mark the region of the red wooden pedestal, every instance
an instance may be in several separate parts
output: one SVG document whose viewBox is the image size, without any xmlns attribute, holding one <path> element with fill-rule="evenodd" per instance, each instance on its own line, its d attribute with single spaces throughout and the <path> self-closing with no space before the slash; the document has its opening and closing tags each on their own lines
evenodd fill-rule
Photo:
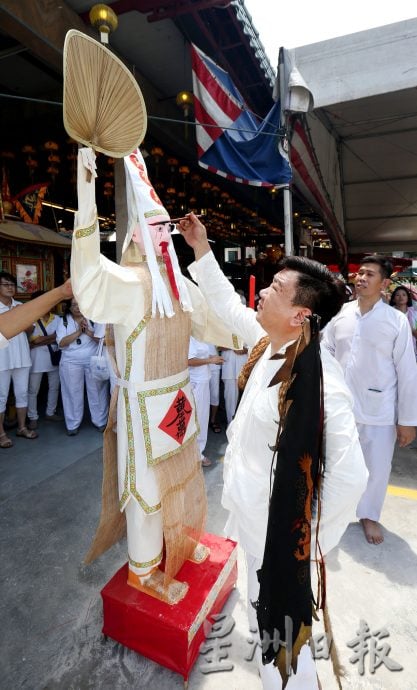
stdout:
<svg viewBox="0 0 417 690">
<path fill-rule="evenodd" d="M 136 590 L 127 584 L 127 563 L 118 571 L 102 590 L 104 623 L 103 633 L 127 647 L 180 674 L 187 680 L 200 648 L 210 627 L 202 625 L 206 619 L 213 623 L 212 616 L 220 612 L 236 582 L 237 576 L 237 547 L 235 542 L 210 534 L 205 534 L 200 541 L 210 548 L 210 555 L 201 565 L 186 561 L 175 579 L 189 583 L 189 589 L 184 599 L 175 605 L 167 604 Z"/>
</svg>

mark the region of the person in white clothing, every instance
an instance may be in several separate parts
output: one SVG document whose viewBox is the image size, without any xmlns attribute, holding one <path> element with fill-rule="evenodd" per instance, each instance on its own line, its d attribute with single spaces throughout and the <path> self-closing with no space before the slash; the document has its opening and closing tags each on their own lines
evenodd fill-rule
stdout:
<svg viewBox="0 0 417 690">
<path fill-rule="evenodd" d="M 215 365 L 219 366 L 223 360 L 219 355 L 210 353 L 210 346 L 198 340 L 191 336 L 188 355 L 188 362 L 191 386 L 193 393 L 196 405 L 197 418 L 199 426 L 199 431 L 197 439 L 202 466 L 207 467 L 212 464 L 210 459 L 204 456 L 204 451 L 207 441 L 210 410 L 210 377 L 211 379 L 210 365 Z"/>
<path fill-rule="evenodd" d="M 354 412 L 362 448 L 369 473 L 368 484 L 357 508 L 357 516 L 361 522 L 368 542 L 372 544 L 380 544 L 384 537 L 379 521 L 390 475 L 395 442 L 402 448 L 414 440 L 417 421 L 417 369 L 410 326 L 404 314 L 386 304 L 380 296 L 389 284 L 393 266 L 383 257 L 374 255 L 365 257 L 361 262 L 356 279 L 357 300 L 346 304 L 325 329 L 324 344 L 341 365 L 348 385 L 354 400 Z"/>
<path fill-rule="evenodd" d="M 209 428 L 215 433 L 221 433 L 221 427 L 217 422 L 217 416 L 220 400 L 220 378 L 221 370 L 220 365 L 211 363 L 209 366 L 210 368 L 210 405 Z M 209 344 L 209 354 L 215 356 L 219 355 L 218 348 L 214 345 Z"/>
<path fill-rule="evenodd" d="M 224 360 L 222 367 L 221 376 L 224 387 L 224 395 L 227 423 L 230 424 L 235 414 L 238 402 L 239 396 L 238 380 L 240 372 L 247 360 L 247 355 L 248 349 L 245 347 L 239 350 L 222 350 L 222 356 Z"/>
<path fill-rule="evenodd" d="M 8 348 L 0 349 L 0 448 L 6 449 L 12 447 L 13 443 L 4 430 L 4 420 L 8 396 L 11 382 L 13 381 L 18 427 L 15 435 L 27 439 L 35 439 L 38 435 L 36 431 L 31 430 L 26 427 L 26 418 L 28 402 L 28 396 L 29 374 L 31 362 L 28 339 L 24 331 L 10 339 Z M 16 288 L 16 278 L 8 272 L 2 271 L 0 275 L 0 314 L 4 315 L 5 313 L 18 307 L 20 303 L 14 299 Z"/>
<path fill-rule="evenodd" d="M 247 555 L 249 594 L 253 605 L 259 597 L 257 620 L 272 613 L 261 605 L 261 598 L 265 593 L 258 582 L 257 573 L 267 578 L 267 565 L 273 563 L 274 575 L 299 556 L 286 547 L 293 530 L 285 528 L 285 513 L 282 522 L 268 524 L 279 505 L 273 498 L 277 489 L 284 501 L 291 495 L 288 507 L 295 510 L 298 483 L 280 485 L 280 472 L 295 468 L 296 462 L 281 464 L 280 445 L 288 431 L 278 431 L 280 387 L 292 385 L 291 373 L 305 352 L 313 352 L 308 346 L 298 355 L 299 343 L 307 342 L 305 334 L 306 322 L 316 323 L 318 313 L 324 325 L 340 308 L 344 298 L 343 291 L 325 267 L 303 257 L 286 257 L 269 288 L 261 290 L 257 313 L 245 307 L 220 269 L 208 245 L 206 229 L 192 212 L 180 224 L 182 235 L 194 250 L 196 261 L 189 269 L 212 309 L 253 349 L 246 370 L 252 367 L 237 413 L 227 432 L 229 444 L 225 455 L 223 505 L 230 513 L 225 535 L 239 540 Z M 323 447 L 325 468 L 318 493 L 321 506 L 319 542 L 324 555 L 337 544 L 354 514 L 357 502 L 366 484 L 367 474 L 352 412 L 352 400 L 337 362 L 324 350 L 321 356 L 323 375 L 324 413 Z M 266 644 L 260 671 L 264 690 L 280 690 L 282 677 L 288 690 L 312 690 L 318 687 L 317 675 L 309 649 L 303 643 L 311 633 L 311 602 L 308 598 L 305 629 L 297 625 L 294 634 L 301 647 L 296 674 L 297 652 L 290 648 L 291 668 L 280 665 L 279 672 L 270 659 L 280 660 L 282 654 Z M 293 619 L 298 605 L 298 591 L 309 581 L 310 539 L 313 559 L 316 528 L 303 501 L 303 536 L 297 543 L 302 550 L 299 575 L 273 583 L 270 592 L 283 614 Z M 292 426 L 292 442 L 303 434 L 303 428 Z M 296 598 L 284 596 L 281 589 L 296 588 Z M 272 625 L 282 641 L 286 634 L 279 626 Z M 284 411 L 284 425 L 292 408 L 290 404 Z M 317 410 L 320 384 L 314 392 Z M 311 459 L 298 456 L 300 466 Z M 320 425 L 318 416 L 314 434 L 319 434 Z M 316 336 L 312 342 L 320 358 Z M 273 490 L 270 495 L 270 480 L 275 475 Z M 302 412 L 308 421 L 309 407 Z M 280 544 L 284 552 L 274 555 Z M 307 375 L 306 392 L 311 389 Z M 273 452 L 278 442 L 278 456 Z M 316 360 L 316 381 L 319 368 Z M 305 491 L 311 496 L 311 488 Z"/>
<path fill-rule="evenodd" d="M 66 312 L 57 327 L 56 335 L 58 344 L 62 352 L 59 368 L 62 398 L 67 434 L 73 436 L 77 434 L 83 418 L 84 410 L 84 383 L 86 388 L 88 402 L 92 423 L 98 430 L 103 431 L 107 422 L 108 410 L 108 382 L 95 380 L 90 373 L 90 358 L 97 353 L 100 338 L 104 337 L 105 325 L 93 323 L 84 317 L 80 312 L 77 301 L 73 298 Z"/>
<path fill-rule="evenodd" d="M 407 287 L 400 285 L 393 290 L 389 302 L 390 305 L 405 314 L 409 322 L 411 330 L 414 349 L 415 354 L 417 355 L 417 310 L 413 307 L 413 303 L 411 293 Z"/>
<path fill-rule="evenodd" d="M 230 424 L 235 414 L 239 398 L 239 393 L 238 380 L 240 372 L 247 360 L 248 349 L 244 346 L 241 350 L 222 349 L 222 354 L 224 361 L 221 372 L 221 376 L 223 383 L 224 398 L 225 404 L 227 423 Z M 242 304 L 246 306 L 246 299 L 242 291 L 238 290 Z"/>
<path fill-rule="evenodd" d="M 60 321 L 59 317 L 49 310 L 35 322 L 29 338 L 32 364 L 29 377 L 28 404 L 28 429 L 37 429 L 39 416 L 37 406 L 37 399 L 43 375 L 47 373 L 48 383 L 48 391 L 45 421 L 62 421 L 62 417 L 56 414 L 60 383 L 58 365 L 51 361 L 51 352 L 60 352 L 56 343 L 56 329 Z M 38 291 L 30 297 L 34 299 L 43 294 L 43 291 Z"/>
<path fill-rule="evenodd" d="M 8 340 L 25 330 L 31 327 L 34 322 L 44 314 L 48 312 L 60 302 L 69 299 L 72 295 L 71 282 L 69 278 L 64 284 L 55 288 L 24 304 L 19 304 L 19 308 L 0 313 L 0 348 L 8 347 Z"/>
</svg>

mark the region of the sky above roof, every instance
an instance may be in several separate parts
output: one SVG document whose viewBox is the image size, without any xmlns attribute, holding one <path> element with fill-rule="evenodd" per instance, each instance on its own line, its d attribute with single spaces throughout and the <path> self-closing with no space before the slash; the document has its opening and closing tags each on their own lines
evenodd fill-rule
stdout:
<svg viewBox="0 0 417 690">
<path fill-rule="evenodd" d="M 277 67 L 279 47 L 291 48 L 301 46 L 336 37 L 416 17 L 417 7 L 415 0 L 381 0 L 377 3 L 373 0 L 351 0 L 345 3 L 339 3 L 332 0 L 299 0 L 293 4 L 293 17 L 289 5 L 278 0 L 244 0 L 246 8 L 249 12 L 272 66 Z"/>
</svg>

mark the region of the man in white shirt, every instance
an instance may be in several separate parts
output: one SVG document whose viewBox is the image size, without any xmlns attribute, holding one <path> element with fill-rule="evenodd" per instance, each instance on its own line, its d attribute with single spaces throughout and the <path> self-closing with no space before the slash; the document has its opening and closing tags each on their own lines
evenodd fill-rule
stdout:
<svg viewBox="0 0 417 690">
<path fill-rule="evenodd" d="M 222 356 L 224 360 L 222 367 L 221 376 L 224 387 L 224 398 L 227 422 L 229 425 L 235 414 L 239 397 L 238 380 L 240 372 L 247 359 L 247 347 L 239 350 L 228 350 L 222 349 Z"/>
<path fill-rule="evenodd" d="M 241 304 L 239 296 L 222 273 L 210 249 L 205 229 L 194 214 L 189 214 L 186 220 L 180 221 L 180 229 L 186 241 L 194 250 L 196 261 L 190 269 L 209 305 L 224 322 L 252 348 L 250 362 L 257 349 L 260 355 L 249 377 L 235 417 L 227 432 L 229 442 L 224 461 L 224 486 L 222 503 L 231 513 L 225 529 L 227 536 L 238 539 L 247 554 L 249 599 L 252 604 L 258 600 L 259 586 L 257 572 L 265 564 L 270 498 L 270 486 L 275 470 L 273 449 L 277 442 L 278 420 L 278 401 L 282 388 L 281 383 L 274 385 L 274 378 L 291 362 L 286 361 L 287 351 L 303 336 L 303 322 L 314 313 L 319 313 L 324 326 L 340 307 L 344 299 L 335 281 L 325 267 L 300 257 L 287 257 L 288 264 L 276 274 L 270 288 L 261 291 L 257 313 Z M 326 553 L 337 544 L 354 513 L 357 502 L 366 485 L 367 474 L 352 412 L 352 401 L 338 364 L 323 350 L 322 355 L 324 387 L 324 446 L 325 468 L 321 489 L 320 544 L 322 554 Z M 287 685 L 288 690 L 313 690 L 318 687 L 315 669 L 308 648 L 304 644 L 298 657 L 298 672 L 291 675 Z M 264 664 L 259 666 L 264 690 L 279 689 L 286 672 L 280 669 L 281 677 L 273 663 L 266 660 L 264 652 Z M 248 612 L 252 630 L 257 625 L 253 607 L 249 605 Z M 284 598 L 283 606 L 288 605 L 288 616 L 292 616 L 294 601 Z M 262 353 L 261 343 L 267 333 L 269 344 Z M 284 485 L 283 490 L 294 491 L 297 487 Z M 314 533 L 310 540 L 313 551 L 316 538 Z M 277 585 L 275 594 L 278 599 L 282 593 Z M 281 640 L 285 638 L 284 631 L 278 628 Z M 308 564 L 303 574 L 309 578 Z M 313 520 L 313 532 L 317 529 Z"/>
<path fill-rule="evenodd" d="M 354 412 L 362 448 L 369 473 L 368 485 L 358 505 L 357 516 L 361 521 L 367 541 L 372 544 L 380 544 L 384 539 L 379 520 L 389 479 L 396 439 L 401 448 L 414 441 L 417 422 L 417 367 L 414 354 L 411 332 L 407 318 L 404 314 L 386 304 L 381 297 L 382 291 L 389 285 L 392 266 L 383 256 L 366 256 L 361 263 L 356 280 L 357 301 L 347 303 L 325 329 L 324 344 L 340 363 L 354 399 Z"/>
<path fill-rule="evenodd" d="M 215 347 L 202 342 L 191 336 L 190 341 L 188 355 L 188 362 L 190 381 L 196 406 L 196 410 L 199 427 L 200 427 L 197 439 L 201 461 L 203 467 L 208 467 L 212 464 L 210 459 L 204 456 L 204 451 L 207 441 L 210 412 L 210 383 L 211 373 L 210 369 L 211 365 L 220 366 L 224 360 L 217 354 L 212 354 L 210 349 Z"/>
</svg>

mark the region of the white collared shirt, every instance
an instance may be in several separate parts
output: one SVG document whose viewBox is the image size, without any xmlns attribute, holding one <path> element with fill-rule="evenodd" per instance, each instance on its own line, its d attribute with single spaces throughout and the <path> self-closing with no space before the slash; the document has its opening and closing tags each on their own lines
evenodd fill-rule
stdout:
<svg viewBox="0 0 417 690">
<path fill-rule="evenodd" d="M 355 418 L 358 423 L 381 426 L 399 423 L 405 426 L 417 426 L 417 366 L 413 347 L 411 330 L 406 315 L 379 300 L 370 311 L 362 314 L 357 300 L 347 303 L 328 325 L 324 331 L 323 343 L 340 364 L 344 373 L 345 379 L 354 398 L 354 410 Z"/>
<path fill-rule="evenodd" d="M 13 369 L 31 366 L 31 360 L 28 340 L 26 332 L 22 332 L 6 341 L 10 347 L 6 347 L 3 342 L 3 349 L 0 350 L 0 371 L 12 370 Z M 0 302 L 0 313 L 5 313 L 21 304 L 21 302 L 12 299 L 11 305 L 7 306 Z"/>
<path fill-rule="evenodd" d="M 188 359 L 208 359 L 210 356 L 210 345 L 197 340 L 192 335 L 190 339 L 188 355 Z M 189 366 L 189 371 L 190 381 L 194 383 L 209 381 L 211 376 L 210 365 L 205 363 L 204 365 L 194 366 Z"/>
<path fill-rule="evenodd" d="M 262 560 L 264 548 L 268 517 L 272 453 L 270 446 L 275 444 L 278 425 L 278 385 L 268 387 L 269 382 L 285 360 L 281 359 L 270 360 L 271 350 L 269 346 L 252 371 L 234 419 L 227 431 L 229 444 L 224 458 L 224 484 L 222 505 L 231 512 L 225 531 L 227 536 L 238 539 L 245 551 Z M 320 522 L 320 543 L 322 552 L 326 553 L 338 543 L 349 522 L 355 519 L 356 506 L 366 486 L 368 473 L 365 466 L 352 411 L 352 397 L 344 381 L 340 367 L 327 351 L 322 351 L 324 386 L 324 452 L 326 465 L 322 487 L 322 510 Z M 211 251 L 190 267 L 209 305 L 251 348 L 265 333 L 257 321 L 255 312 L 243 306 L 233 288 L 222 273 Z"/>
</svg>

